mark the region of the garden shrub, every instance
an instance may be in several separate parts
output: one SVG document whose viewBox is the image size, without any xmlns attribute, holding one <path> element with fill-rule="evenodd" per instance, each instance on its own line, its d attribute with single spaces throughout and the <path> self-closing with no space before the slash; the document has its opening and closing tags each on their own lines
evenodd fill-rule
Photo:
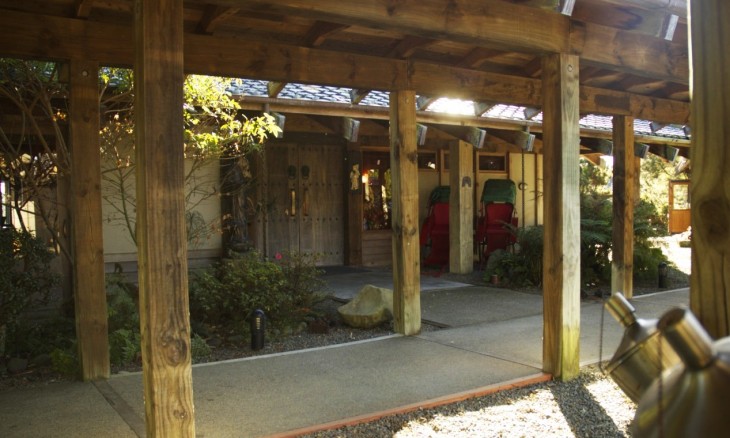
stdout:
<svg viewBox="0 0 730 438">
<path fill-rule="evenodd" d="M 312 305 L 323 297 L 318 294 L 321 284 L 318 276 L 321 272 L 315 268 L 315 256 L 294 253 L 278 254 L 273 261 L 264 259 L 256 251 L 242 254 L 236 254 L 231 258 L 222 260 L 211 269 L 198 272 L 191 276 L 190 293 L 191 318 L 211 326 L 219 326 L 239 333 L 248 331 L 247 321 L 254 309 L 261 309 L 266 313 L 269 327 L 280 331 L 293 326 L 302 321 L 308 314 Z"/>
<path fill-rule="evenodd" d="M 511 227 L 512 232 L 516 235 L 516 242 L 513 252 L 497 251 L 491 254 L 485 272 L 485 279 L 489 280 L 492 275 L 496 275 L 502 280 L 506 280 L 508 284 L 515 286 L 539 286 L 542 281 L 543 233 L 543 226 L 531 226 L 522 228 Z"/>
<path fill-rule="evenodd" d="M 59 276 L 52 271 L 50 263 L 54 256 L 42 240 L 35 237 L 31 233 L 10 228 L 0 228 L 0 326 L 10 326 L 16 323 L 23 312 L 32 306 L 46 302 L 52 288 L 58 284 Z"/>
<path fill-rule="evenodd" d="M 612 197 L 608 171 L 582 161 L 581 166 L 580 207 L 580 253 L 581 287 L 590 287 L 609 283 L 611 278 L 612 225 L 613 221 Z M 485 274 L 486 281 L 495 274 L 508 283 L 517 286 L 540 285 L 542 280 L 543 234 L 542 226 L 513 229 L 517 239 L 514 252 L 495 252 L 490 257 Z M 648 280 L 656 278 L 658 264 L 668 260 L 661 250 L 655 247 L 650 239 L 664 235 L 666 228 L 665 221 L 655 205 L 642 199 L 634 208 L 634 251 L 633 268 L 635 280 Z"/>
</svg>

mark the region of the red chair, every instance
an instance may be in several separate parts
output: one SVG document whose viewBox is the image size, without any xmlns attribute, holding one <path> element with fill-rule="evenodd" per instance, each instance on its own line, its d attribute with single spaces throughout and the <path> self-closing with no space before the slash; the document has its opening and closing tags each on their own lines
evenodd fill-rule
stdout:
<svg viewBox="0 0 730 438">
<path fill-rule="evenodd" d="M 505 250 L 515 242 L 515 237 L 509 225 L 517 226 L 517 218 L 513 217 L 514 207 L 511 203 L 491 203 L 486 205 L 486 225 L 484 234 L 486 243 L 483 255 L 485 259 L 493 252 L 499 249 Z"/>
<path fill-rule="evenodd" d="M 420 239 L 421 246 L 426 247 L 430 242 L 430 251 L 423 261 L 424 265 L 439 265 L 443 266 L 448 265 L 449 259 L 449 203 L 436 203 L 431 206 L 428 215 L 421 230 Z"/>
</svg>

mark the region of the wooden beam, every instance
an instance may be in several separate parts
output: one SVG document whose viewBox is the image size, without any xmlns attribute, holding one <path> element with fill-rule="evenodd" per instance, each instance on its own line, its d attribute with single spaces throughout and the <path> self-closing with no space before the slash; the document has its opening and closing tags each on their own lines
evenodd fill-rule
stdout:
<svg viewBox="0 0 730 438">
<path fill-rule="evenodd" d="M 421 329 L 420 286 L 420 260 L 418 210 L 418 177 L 415 108 L 416 95 L 414 91 L 392 91 L 390 95 L 390 152 L 393 201 L 392 220 L 393 238 L 394 316 L 395 331 L 405 335 L 414 335 L 419 333 Z"/>
<path fill-rule="evenodd" d="M 313 83 L 354 88 L 387 90 L 402 88 L 410 84 L 420 94 L 443 95 L 487 100 L 520 105 L 541 106 L 541 84 L 538 80 L 450 67 L 442 65 L 350 54 L 269 43 L 265 44 L 246 42 L 244 46 L 240 39 L 188 34 L 185 38 L 185 68 L 187 73 L 240 77 L 287 82 Z M 117 44 L 119 40 L 131 39 L 131 28 L 79 20 L 37 16 L 4 10 L 0 17 L 0 55 L 11 57 L 50 59 L 60 60 L 86 56 L 98 59 L 101 65 L 132 66 L 132 51 L 129 46 Z M 637 118 L 683 124 L 689 120 L 689 106 L 687 102 L 670 101 L 597 88 L 581 87 L 581 112 L 588 113 L 631 115 Z"/>
<path fill-rule="evenodd" d="M 99 145 L 100 110 L 98 100 L 99 93 L 98 76 L 99 66 L 96 62 L 72 60 L 70 64 L 70 127 L 71 165 L 72 171 L 70 175 L 71 189 L 70 211 L 72 228 L 73 272 L 76 329 L 79 357 L 83 380 L 107 379 L 110 374 L 107 310 L 104 269 L 104 251 L 102 229 L 101 172 Z"/>
<path fill-rule="evenodd" d="M 730 24 L 730 3 L 725 0 L 690 0 L 690 24 L 693 78 L 692 113 L 692 138 L 693 146 L 691 150 L 692 172 L 691 196 L 692 250 L 692 274 L 690 280 L 690 308 L 714 339 L 730 336 L 730 248 L 730 176 L 730 138 L 727 134 L 727 127 L 730 123 L 730 85 L 727 80 L 727 73 L 730 69 L 730 58 L 726 53 L 730 43 L 730 33 L 726 32 Z"/>
<path fill-rule="evenodd" d="M 576 230 L 580 230 L 579 185 L 579 124 L 578 83 L 579 60 L 576 55 L 559 54 L 545 56 L 543 68 L 543 84 L 544 200 L 544 241 L 551 243 L 544 246 L 543 269 L 544 321 L 543 344 L 543 370 L 562 380 L 572 379 L 579 374 L 580 303 L 580 251 L 580 238 Z"/>
<path fill-rule="evenodd" d="M 414 36 L 406 36 L 406 37 L 397 42 L 388 52 L 385 56 L 389 58 L 404 59 L 409 57 L 418 49 L 435 43 L 438 41 L 431 38 L 426 38 Z"/>
<path fill-rule="evenodd" d="M 197 26 L 197 32 L 203 34 L 213 34 L 218 25 L 236 14 L 239 10 L 238 8 L 230 7 L 223 7 L 208 4 L 205 7 L 202 17 Z"/>
<path fill-rule="evenodd" d="M 659 11 L 663 11 L 674 14 L 680 17 L 687 18 L 687 12 L 688 0 L 604 0 L 605 2 L 617 5 L 618 6 L 625 6 L 629 4 L 645 9 L 657 12 Z"/>
<path fill-rule="evenodd" d="M 523 151 L 532 152 L 536 135 L 523 131 L 498 131 L 494 130 L 492 134 L 516 146 L 519 151 Z"/>
<path fill-rule="evenodd" d="M 350 26 L 341 24 L 321 21 L 316 21 L 308 31 L 304 38 L 304 45 L 308 47 L 317 47 L 324 43 L 328 36 Z"/>
<path fill-rule="evenodd" d="M 495 106 L 495 104 L 491 102 L 481 101 L 473 101 L 474 109 L 474 115 L 477 116 L 481 116 Z"/>
<path fill-rule="evenodd" d="M 274 98 L 278 96 L 285 87 L 287 84 L 286 82 L 270 81 L 268 82 L 267 83 L 267 94 L 270 98 Z"/>
<path fill-rule="evenodd" d="M 613 187 L 612 260 L 611 293 L 620 292 L 628 299 L 633 298 L 633 252 L 634 230 L 634 216 L 636 171 L 634 148 L 634 118 L 625 116 L 615 116 L 613 120 Z"/>
<path fill-rule="evenodd" d="M 671 81 L 687 83 L 689 74 L 686 48 L 650 36 L 572 20 L 567 16 L 548 11 L 495 0 L 462 0 L 458 3 L 434 0 L 411 3 L 383 4 L 378 6 L 357 0 L 320 0 L 303 3 L 298 0 L 252 0 L 252 2 L 281 13 L 356 25 L 370 26 L 428 38 L 445 39 L 501 50 L 537 53 L 579 53 L 585 62 L 609 65 L 616 69 L 641 75 L 662 77 Z M 221 3 L 232 4 L 237 0 L 217 0 Z M 624 52 L 634 55 L 624 57 Z"/>
<path fill-rule="evenodd" d="M 135 84 L 137 213 L 137 233 L 140 298 L 139 302 L 141 330 L 146 430 L 147 436 L 195 437 L 195 430 L 191 362 L 191 337 L 189 316 L 184 188 L 183 125 L 181 109 L 183 105 L 183 0 L 160 0 L 153 2 L 138 0 L 135 5 L 136 51 Z"/>
<path fill-rule="evenodd" d="M 357 106 L 341 103 L 333 103 L 288 99 L 270 99 L 263 97 L 239 97 L 239 103 L 244 110 L 261 111 L 265 105 L 272 111 L 287 113 L 341 117 L 345 116 L 362 119 L 379 120 L 389 120 L 388 108 L 382 107 L 361 105 Z M 486 129 L 523 130 L 528 126 L 533 133 L 542 132 L 542 126 L 539 122 L 518 120 L 508 120 L 497 118 L 457 115 L 427 111 L 416 111 L 417 121 L 421 123 L 461 126 L 468 126 Z M 673 138 L 650 135 L 636 135 L 637 141 L 654 144 L 666 144 L 687 149 L 690 145 L 690 141 L 686 139 Z M 602 138 L 611 138 L 611 131 L 584 128 L 580 130 L 581 137 Z"/>
<path fill-rule="evenodd" d="M 450 153 L 449 160 L 450 164 L 449 181 L 450 189 L 449 210 L 449 269 L 451 273 L 466 274 L 473 272 L 474 258 L 473 236 L 474 228 L 474 195 L 476 182 L 474 172 L 474 149 L 472 145 L 463 141 L 452 141 L 449 149 Z"/>
<path fill-rule="evenodd" d="M 353 105 L 356 105 L 360 103 L 372 90 L 366 89 L 351 89 L 350 92 L 350 100 Z"/>
<path fill-rule="evenodd" d="M 473 148 L 479 149 L 483 147 L 487 136 L 486 130 L 469 126 L 454 126 L 444 125 L 438 127 L 438 129 L 457 139 L 470 144 Z"/>
<path fill-rule="evenodd" d="M 482 47 L 477 47 L 473 49 L 457 63 L 455 65 L 456 67 L 467 68 L 477 68 L 487 61 L 495 57 L 506 54 L 504 51 L 493 49 L 489 49 Z"/>
<path fill-rule="evenodd" d="M 676 44 L 648 35 L 619 30 L 611 27 L 595 25 L 579 22 L 573 22 L 570 35 L 572 52 L 581 56 L 581 61 L 589 65 L 599 66 L 634 74 L 640 76 L 666 80 L 686 84 L 689 79 L 689 70 L 687 46 Z"/>
<path fill-rule="evenodd" d="M 75 11 L 76 17 L 83 18 L 88 18 L 90 15 L 95 0 L 76 0 Z"/>
</svg>

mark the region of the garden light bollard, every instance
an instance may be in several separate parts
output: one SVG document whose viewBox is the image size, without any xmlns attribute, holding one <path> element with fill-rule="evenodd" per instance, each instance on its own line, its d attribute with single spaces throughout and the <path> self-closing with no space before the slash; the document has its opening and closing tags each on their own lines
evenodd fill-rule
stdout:
<svg viewBox="0 0 730 438">
<path fill-rule="evenodd" d="M 668 266 L 666 262 L 661 262 L 658 266 L 658 287 L 661 288 L 666 288 L 668 287 L 667 283 L 668 277 Z"/>
<path fill-rule="evenodd" d="M 263 349 L 265 341 L 264 335 L 265 331 L 265 313 L 260 309 L 256 309 L 252 314 L 250 323 L 251 341 L 251 348 L 253 351 Z"/>
</svg>

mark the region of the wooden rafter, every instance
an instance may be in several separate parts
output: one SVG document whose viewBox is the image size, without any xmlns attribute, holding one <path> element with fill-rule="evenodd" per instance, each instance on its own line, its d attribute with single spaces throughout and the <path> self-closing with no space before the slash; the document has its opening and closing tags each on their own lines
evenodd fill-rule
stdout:
<svg viewBox="0 0 730 438">
<path fill-rule="evenodd" d="M 371 90 L 367 89 L 353 89 L 351 90 L 350 91 L 350 100 L 352 104 L 356 105 L 358 104 L 369 94 Z"/>
<path fill-rule="evenodd" d="M 477 47 L 473 49 L 456 64 L 455 65 L 456 67 L 471 68 L 479 68 L 484 63 L 490 59 L 503 54 L 505 52 L 494 49 L 489 49 L 481 47 Z"/>
<path fill-rule="evenodd" d="M 236 14 L 239 10 L 238 8 L 228 7 L 224 7 L 208 4 L 205 8 L 201 19 L 197 26 L 197 32 L 204 34 L 213 34 L 217 26 L 224 21 Z"/>
<path fill-rule="evenodd" d="M 269 81 L 267 84 L 267 95 L 272 98 L 274 98 L 278 96 L 284 88 L 286 86 L 286 82 Z"/>
<path fill-rule="evenodd" d="M 77 17 L 82 18 L 88 18 L 90 15 L 95 0 L 76 0 L 75 9 L 75 13 Z"/>
<path fill-rule="evenodd" d="M 610 66 L 615 69 L 651 77 L 659 77 L 686 84 L 689 77 L 687 46 L 677 45 L 649 36 L 590 23 L 579 22 L 561 14 L 495 0 L 463 0 L 459 3 L 436 1 L 396 4 L 374 8 L 373 3 L 356 0 L 320 0 L 303 3 L 298 0 L 252 0 L 251 3 L 285 14 L 355 25 L 370 26 L 429 38 L 446 39 L 498 49 L 537 53 L 574 53 L 590 64 Z M 221 3 L 232 4 L 235 0 L 216 0 Z M 636 56 L 622 57 L 621 53 L 632 53 Z"/>
<path fill-rule="evenodd" d="M 429 38 L 425 38 L 414 36 L 407 36 L 400 40 L 390 49 L 386 55 L 389 58 L 404 59 L 409 57 L 418 49 L 427 46 L 436 42 L 436 40 Z"/>
<path fill-rule="evenodd" d="M 305 46 L 310 47 L 316 47 L 321 45 L 326 40 L 328 36 L 343 29 L 349 27 L 346 25 L 322 21 L 316 21 L 308 31 L 303 41 Z"/>
<path fill-rule="evenodd" d="M 657 11 L 665 11 L 683 18 L 687 18 L 687 9 L 688 5 L 687 0 L 604 0 L 605 2 L 614 4 L 620 6 L 626 6 L 627 3 L 645 9 Z"/>
<path fill-rule="evenodd" d="M 246 43 L 247 50 L 242 51 L 240 39 L 191 34 L 185 36 L 185 70 L 190 73 L 253 78 L 285 82 L 299 82 L 367 89 L 389 90 L 407 86 L 412 87 L 420 94 L 495 101 L 512 104 L 539 106 L 541 99 L 541 80 L 456 68 L 443 65 L 350 54 L 271 43 Z M 0 27 L 6 30 L 0 34 L 0 54 L 6 56 L 66 59 L 77 57 L 95 57 L 104 65 L 132 65 L 133 48 L 117 43 L 121 39 L 131 39 L 131 28 L 106 24 L 45 16 L 40 19 L 36 16 L 17 12 L 5 11 L 0 18 Z M 621 92 L 583 86 L 580 91 L 581 112 L 624 115 L 670 123 L 685 124 L 689 117 L 689 103 L 658 99 Z M 49 37 L 55 41 L 53 48 L 47 44 Z"/>
</svg>

